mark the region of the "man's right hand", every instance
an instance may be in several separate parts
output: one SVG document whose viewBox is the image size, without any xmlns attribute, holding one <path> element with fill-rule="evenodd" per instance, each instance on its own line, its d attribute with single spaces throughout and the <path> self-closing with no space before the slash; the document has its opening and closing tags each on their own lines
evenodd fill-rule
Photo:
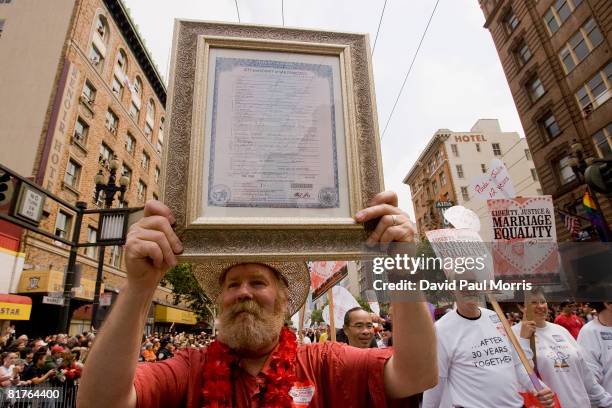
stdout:
<svg viewBox="0 0 612 408">
<path fill-rule="evenodd" d="M 128 283 L 133 289 L 154 291 L 164 274 L 177 263 L 175 255 L 183 252 L 183 246 L 172 228 L 175 220 L 169 208 L 159 201 L 150 200 L 145 205 L 143 218 L 129 228 L 126 243 L 126 262 Z"/>
</svg>

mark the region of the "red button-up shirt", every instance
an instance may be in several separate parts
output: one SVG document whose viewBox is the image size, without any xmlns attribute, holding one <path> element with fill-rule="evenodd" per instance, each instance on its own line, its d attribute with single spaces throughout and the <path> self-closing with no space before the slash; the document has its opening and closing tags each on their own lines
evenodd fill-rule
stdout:
<svg viewBox="0 0 612 408">
<path fill-rule="evenodd" d="M 297 407 L 321 408 L 326 407 L 358 408 L 387 406 L 384 386 L 383 369 L 386 362 L 392 355 L 392 349 L 359 349 L 340 343 L 325 342 L 312 345 L 299 346 L 296 358 L 296 375 L 299 382 L 293 386 L 295 390 L 302 390 L 307 399 L 312 393 L 312 399 L 308 405 L 293 405 Z M 166 408 L 177 407 L 198 408 L 202 406 L 203 366 L 206 356 L 206 350 L 187 349 L 175 354 L 174 358 L 160 362 L 139 364 L 136 371 L 135 384 L 139 408 L 160 407 Z M 241 368 L 237 368 L 234 374 L 236 381 L 233 385 L 235 401 L 238 408 L 256 408 L 257 395 L 260 391 L 259 385 L 263 375 L 253 376 Z M 265 372 L 268 366 L 267 361 L 261 371 Z"/>
</svg>

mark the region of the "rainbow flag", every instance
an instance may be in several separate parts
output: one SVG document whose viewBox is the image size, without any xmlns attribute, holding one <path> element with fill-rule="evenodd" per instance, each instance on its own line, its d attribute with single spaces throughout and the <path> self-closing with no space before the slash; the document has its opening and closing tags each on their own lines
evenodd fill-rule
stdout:
<svg viewBox="0 0 612 408">
<path fill-rule="evenodd" d="M 583 200 L 583 205 L 588 216 L 593 226 L 595 227 L 602 242 L 610 242 L 610 238 L 607 233 L 607 227 L 604 219 L 602 214 L 598 211 L 597 211 L 595 203 L 589 192 L 588 188 L 584 193 Z"/>
</svg>

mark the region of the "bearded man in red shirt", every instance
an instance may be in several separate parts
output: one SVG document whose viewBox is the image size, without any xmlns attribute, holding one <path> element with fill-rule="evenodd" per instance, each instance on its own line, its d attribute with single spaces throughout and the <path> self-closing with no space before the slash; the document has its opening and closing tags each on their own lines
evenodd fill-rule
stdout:
<svg viewBox="0 0 612 408">
<path fill-rule="evenodd" d="M 307 296 L 310 284 L 309 274 L 305 263 L 269 262 L 237 263 L 210 263 L 196 268 L 195 274 L 203 288 L 219 307 L 218 339 L 204 350 L 187 348 L 164 362 L 137 364 L 141 336 L 152 296 L 163 274 L 176 263 L 175 255 L 183 250 L 171 226 L 175 221 L 169 209 L 159 202 L 151 201 L 145 206 L 145 217 L 130 229 L 126 245 L 127 282 L 88 357 L 79 391 L 78 402 L 80 407 L 331 407 L 386 407 L 389 400 L 407 397 L 434 386 L 437 381 L 437 373 L 434 330 L 427 306 L 422 301 L 394 303 L 394 349 L 361 349 L 333 342 L 298 347 L 293 333 L 283 327 L 284 319 L 299 310 Z M 397 208 L 397 195 L 391 191 L 377 194 L 369 207 L 357 213 L 354 218 L 360 223 L 381 217 L 379 222 L 368 242 L 413 241 L 414 227 L 408 216 Z"/>
</svg>

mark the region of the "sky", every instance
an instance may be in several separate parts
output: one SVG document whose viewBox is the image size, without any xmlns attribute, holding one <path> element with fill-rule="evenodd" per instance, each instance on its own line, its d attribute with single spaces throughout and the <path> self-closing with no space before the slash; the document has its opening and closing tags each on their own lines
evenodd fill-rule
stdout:
<svg viewBox="0 0 612 408">
<path fill-rule="evenodd" d="M 490 33 L 483 27 L 485 20 L 477 0 L 440 0 L 422 45 L 385 133 L 383 132 L 435 4 L 437 0 L 385 0 L 367 0 L 247 0 L 123 0 L 126 5 L 166 83 L 169 68 L 174 19 L 179 18 L 208 21 L 238 22 L 237 3 L 241 23 L 282 26 L 284 9 L 284 26 L 324 30 L 368 33 L 373 51 L 372 57 L 385 182 L 385 187 L 398 193 L 400 207 L 414 216 L 409 188 L 401 182 L 437 129 L 445 128 L 454 131 L 468 131 L 479 118 L 499 118 L 502 131 L 524 133 Z M 384 11 L 378 37 L 376 35 L 384 6 Z"/>
</svg>

